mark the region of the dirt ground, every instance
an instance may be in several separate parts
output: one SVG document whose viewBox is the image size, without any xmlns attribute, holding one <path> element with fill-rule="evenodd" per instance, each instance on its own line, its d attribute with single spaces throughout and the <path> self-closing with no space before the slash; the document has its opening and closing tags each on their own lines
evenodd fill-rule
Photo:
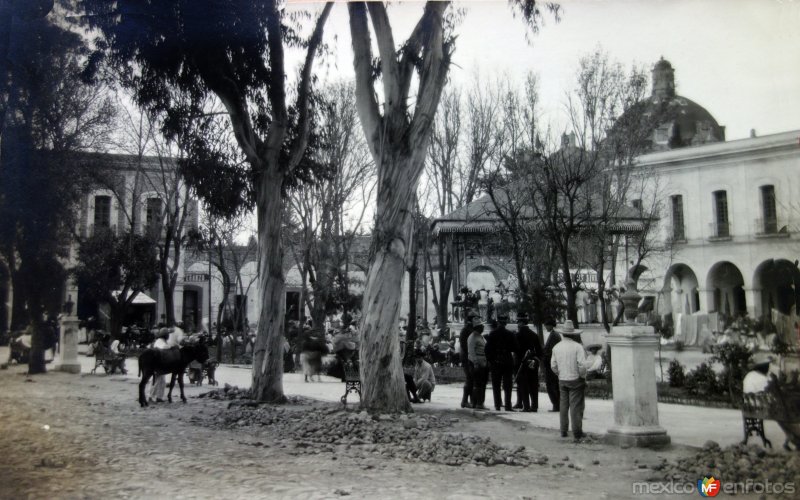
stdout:
<svg viewBox="0 0 800 500">
<path fill-rule="evenodd" d="M 621 449 L 600 444 L 596 439 L 582 444 L 558 437 L 554 432 L 500 419 L 490 413 L 455 410 L 447 412 L 453 422 L 450 431 L 483 436 L 509 447 L 524 445 L 530 453 L 549 457 L 545 465 L 450 466 L 377 456 L 364 447 L 348 446 L 319 454 L 300 453 L 292 443 L 275 435 L 270 426 L 246 426 L 228 430 L 196 424 L 226 407 L 229 402 L 197 397 L 201 389 L 190 391 L 189 403 L 156 404 L 142 410 L 135 401 L 137 386 L 133 380 L 115 376 L 51 373 L 30 377 L 24 374 L 25 367 L 13 366 L 0 373 L 0 498 L 343 498 L 593 498 L 633 498 L 632 482 L 646 480 L 653 465 L 691 452 L 678 446 L 664 451 Z M 331 403 L 296 402 L 290 409 L 302 411 L 309 406 L 338 406 Z M 417 407 L 417 414 L 425 415 L 425 407 Z"/>
</svg>

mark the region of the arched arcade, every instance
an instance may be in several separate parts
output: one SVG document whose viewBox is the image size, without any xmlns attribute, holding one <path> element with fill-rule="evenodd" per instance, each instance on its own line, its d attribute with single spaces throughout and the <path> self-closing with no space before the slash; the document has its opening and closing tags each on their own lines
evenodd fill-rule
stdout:
<svg viewBox="0 0 800 500">
<path fill-rule="evenodd" d="M 747 313 L 747 301 L 745 293 L 745 284 L 743 276 L 738 267 L 729 261 L 722 261 L 713 265 L 710 269 L 707 276 L 705 293 L 708 306 L 708 312 L 718 312 L 730 316 L 737 316 Z"/>
<path fill-rule="evenodd" d="M 756 266 L 753 277 L 753 284 L 755 313 L 757 317 L 774 310 L 784 315 L 790 315 L 800 296 L 798 289 L 800 285 L 800 271 L 794 263 L 786 259 L 769 259 Z"/>
<path fill-rule="evenodd" d="M 664 281 L 664 287 L 662 290 L 662 295 L 665 302 L 664 306 L 662 310 L 666 313 L 675 313 L 690 314 L 698 312 L 700 308 L 699 283 L 695 273 L 687 264 L 679 263 L 671 266 L 667 272 Z"/>
</svg>

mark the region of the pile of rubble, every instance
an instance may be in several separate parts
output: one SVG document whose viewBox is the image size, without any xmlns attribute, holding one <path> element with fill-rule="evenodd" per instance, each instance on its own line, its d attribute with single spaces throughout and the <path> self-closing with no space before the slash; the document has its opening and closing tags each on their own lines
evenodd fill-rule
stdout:
<svg viewBox="0 0 800 500">
<path fill-rule="evenodd" d="M 218 400 L 242 400 L 250 398 L 250 389 L 241 389 L 236 386 L 232 386 L 226 383 L 223 388 L 210 391 L 211 392 L 202 393 L 197 397 Z"/>
<path fill-rule="evenodd" d="M 743 482 L 749 480 L 762 483 L 789 483 L 800 484 L 800 456 L 796 453 L 786 453 L 769 451 L 757 446 L 734 445 L 723 449 L 714 441 L 707 441 L 701 450 L 693 455 L 680 459 L 675 463 L 664 462 L 653 467 L 658 473 L 652 480 L 659 480 L 694 483 L 700 478 L 711 476 L 733 482 Z"/>
<path fill-rule="evenodd" d="M 489 466 L 502 464 L 520 466 L 548 463 L 547 457 L 530 455 L 522 445 L 511 449 L 499 445 L 486 438 L 447 432 L 460 420 L 447 416 L 403 414 L 391 415 L 371 415 L 365 411 L 348 410 L 338 406 L 321 405 L 299 408 L 292 405 L 278 406 L 259 404 L 238 404 L 234 402 L 215 414 L 196 418 L 195 423 L 222 429 L 232 429 L 250 426 L 259 426 L 284 447 L 292 447 L 297 454 L 326 452 L 400 459 L 458 466 L 468 464 Z M 215 391 L 222 394 L 206 395 L 212 399 L 235 399 L 241 397 L 242 391 L 231 389 Z"/>
</svg>

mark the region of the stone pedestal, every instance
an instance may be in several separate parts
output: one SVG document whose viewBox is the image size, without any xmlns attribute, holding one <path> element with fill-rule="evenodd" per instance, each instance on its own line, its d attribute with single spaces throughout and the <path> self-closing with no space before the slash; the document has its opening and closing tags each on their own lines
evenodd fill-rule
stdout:
<svg viewBox="0 0 800 500">
<path fill-rule="evenodd" d="M 60 352 L 59 357 L 54 370 L 77 374 L 81 373 L 81 366 L 78 359 L 78 344 L 79 320 L 77 316 L 66 316 L 61 318 L 60 331 L 59 346 Z"/>
<path fill-rule="evenodd" d="M 614 426 L 608 430 L 606 441 L 612 444 L 626 445 L 640 447 L 658 447 L 668 445 L 671 441 L 664 428 L 660 428 L 658 419 L 657 390 L 654 363 L 654 352 L 657 347 L 659 340 L 652 327 L 639 325 L 614 326 L 606 340 L 611 350 L 614 414 Z"/>
</svg>

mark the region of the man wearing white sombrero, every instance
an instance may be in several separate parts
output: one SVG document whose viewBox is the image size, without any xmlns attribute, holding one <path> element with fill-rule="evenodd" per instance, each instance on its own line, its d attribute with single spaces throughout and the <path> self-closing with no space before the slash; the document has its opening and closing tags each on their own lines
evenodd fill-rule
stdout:
<svg viewBox="0 0 800 500">
<path fill-rule="evenodd" d="M 586 355 L 582 345 L 577 342 L 582 331 L 574 328 L 572 320 L 568 320 L 561 326 L 554 329 L 562 336 L 562 340 L 553 349 L 551 363 L 551 369 L 558 375 L 560 394 L 560 428 L 562 437 L 567 437 L 570 419 L 572 422 L 573 435 L 577 441 L 584 436 L 582 430 L 582 422 L 585 400 Z"/>
</svg>

